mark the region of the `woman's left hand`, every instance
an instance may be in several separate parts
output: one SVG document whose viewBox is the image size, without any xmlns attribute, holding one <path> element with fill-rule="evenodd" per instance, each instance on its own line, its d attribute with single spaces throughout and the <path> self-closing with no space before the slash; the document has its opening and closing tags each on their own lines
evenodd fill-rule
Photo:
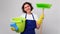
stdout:
<svg viewBox="0 0 60 34">
<path fill-rule="evenodd" d="M 40 23 L 39 25 L 36 21 L 37 30 L 38 29 L 40 28 Z"/>
</svg>

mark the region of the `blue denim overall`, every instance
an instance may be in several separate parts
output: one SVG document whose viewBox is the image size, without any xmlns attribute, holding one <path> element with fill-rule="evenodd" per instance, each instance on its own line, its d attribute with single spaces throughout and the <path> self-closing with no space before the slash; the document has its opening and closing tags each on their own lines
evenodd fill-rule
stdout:
<svg viewBox="0 0 60 34">
<path fill-rule="evenodd" d="M 36 22 L 34 18 L 33 13 L 32 16 L 33 20 L 26 20 L 26 26 L 24 32 L 20 33 L 23 34 L 35 34 Z M 26 13 L 25 18 L 27 18 L 27 14 Z"/>
</svg>

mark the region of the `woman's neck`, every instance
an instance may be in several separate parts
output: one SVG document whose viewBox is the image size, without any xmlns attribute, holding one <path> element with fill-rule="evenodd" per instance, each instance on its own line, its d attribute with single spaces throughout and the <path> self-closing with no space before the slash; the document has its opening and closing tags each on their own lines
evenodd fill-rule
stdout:
<svg viewBox="0 0 60 34">
<path fill-rule="evenodd" d="M 31 12 L 30 12 L 26 14 L 31 14 Z"/>
</svg>

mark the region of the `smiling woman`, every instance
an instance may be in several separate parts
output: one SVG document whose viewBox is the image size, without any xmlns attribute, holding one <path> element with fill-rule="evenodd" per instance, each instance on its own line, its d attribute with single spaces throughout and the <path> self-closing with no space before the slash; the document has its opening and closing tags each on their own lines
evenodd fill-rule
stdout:
<svg viewBox="0 0 60 34">
<path fill-rule="evenodd" d="M 21 15 L 22 17 L 26 18 L 26 24 L 24 32 L 20 33 L 23 34 L 35 34 L 35 28 L 38 28 L 36 27 L 41 25 L 37 25 L 36 21 L 38 20 L 38 19 L 37 15 L 36 15 L 31 12 L 33 9 L 32 5 L 30 4 L 32 3 L 26 2 L 22 5 L 22 9 L 25 14 Z"/>
</svg>

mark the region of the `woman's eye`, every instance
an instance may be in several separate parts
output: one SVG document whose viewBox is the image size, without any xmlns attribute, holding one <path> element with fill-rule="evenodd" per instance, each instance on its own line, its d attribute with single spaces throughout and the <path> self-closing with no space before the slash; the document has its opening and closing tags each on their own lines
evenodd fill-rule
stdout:
<svg viewBox="0 0 60 34">
<path fill-rule="evenodd" d="M 30 7 L 28 6 L 24 8 Z"/>
<path fill-rule="evenodd" d="M 29 7 L 28 5 L 27 7 Z"/>
</svg>

